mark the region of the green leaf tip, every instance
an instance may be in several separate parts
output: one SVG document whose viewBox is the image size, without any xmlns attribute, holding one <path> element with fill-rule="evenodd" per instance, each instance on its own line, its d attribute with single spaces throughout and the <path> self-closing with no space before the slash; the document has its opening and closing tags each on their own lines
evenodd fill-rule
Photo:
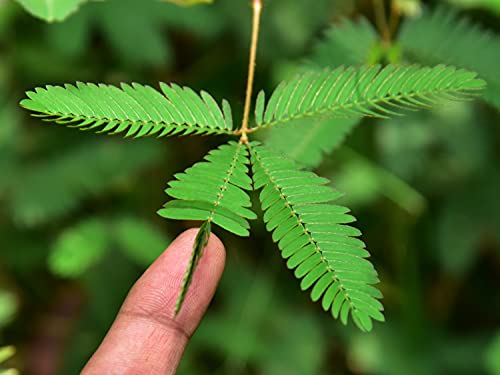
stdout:
<svg viewBox="0 0 500 375">
<path fill-rule="evenodd" d="M 193 249 L 185 275 L 182 283 L 181 288 L 175 307 L 175 316 L 177 316 L 181 309 L 189 288 L 191 284 L 193 277 L 195 271 L 203 254 L 204 250 L 208 244 L 211 232 L 211 225 L 210 221 L 205 221 L 201 226 L 198 232 L 193 245 Z"/>
</svg>

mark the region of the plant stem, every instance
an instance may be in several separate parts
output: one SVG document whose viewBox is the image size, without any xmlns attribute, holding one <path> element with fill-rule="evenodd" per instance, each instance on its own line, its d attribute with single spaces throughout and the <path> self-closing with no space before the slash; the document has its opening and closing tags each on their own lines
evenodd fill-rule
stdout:
<svg viewBox="0 0 500 375">
<path fill-rule="evenodd" d="M 389 19 L 389 25 L 388 25 L 390 36 L 394 35 L 398 27 L 400 21 L 401 15 L 401 10 L 398 5 L 394 2 L 392 2 L 391 5 L 391 13 Z"/>
<path fill-rule="evenodd" d="M 382 38 L 383 42 L 389 44 L 391 40 L 391 35 L 387 19 L 383 0 L 373 0 L 373 3 L 375 15 L 375 22 L 380 33 Z"/>
<path fill-rule="evenodd" d="M 258 43 L 260 22 L 262 7 L 262 0 L 253 0 L 252 6 L 253 10 L 253 18 L 252 35 L 250 55 L 247 87 L 243 119 L 241 128 L 238 133 L 241 137 L 240 141 L 245 144 L 248 143 L 248 136 L 247 138 L 249 117 L 252 97 L 253 85 L 255 74 L 256 56 Z"/>
</svg>

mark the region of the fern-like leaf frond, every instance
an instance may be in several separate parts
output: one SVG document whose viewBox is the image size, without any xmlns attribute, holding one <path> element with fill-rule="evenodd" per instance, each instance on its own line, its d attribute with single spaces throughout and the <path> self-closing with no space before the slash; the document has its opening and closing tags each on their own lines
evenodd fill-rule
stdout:
<svg viewBox="0 0 500 375">
<path fill-rule="evenodd" d="M 12 211 L 12 215 L 17 224 L 31 227 L 56 220 L 70 213 L 79 206 L 82 200 L 116 190 L 120 185 L 121 181 L 133 181 L 136 175 L 164 155 L 161 146 L 155 142 L 132 142 L 128 145 L 124 142 L 99 142 L 95 141 L 79 145 L 66 151 L 60 151 L 57 155 L 41 162 L 31 163 L 25 170 L 18 168 L 16 177 L 9 180 L 9 186 L 10 196 L 8 201 Z"/>
<path fill-rule="evenodd" d="M 231 109 L 227 101 L 223 101 L 222 109 L 208 93 L 197 94 L 192 89 L 172 84 L 160 84 L 163 94 L 149 86 L 122 84 L 120 88 L 111 85 L 84 83 L 77 83 L 76 86 L 68 84 L 64 86 L 48 86 L 27 92 L 28 99 L 21 100 L 21 106 L 35 113 L 36 116 L 61 124 L 85 130 L 93 129 L 101 133 L 123 134 L 127 137 L 139 137 L 154 135 L 160 137 L 178 134 L 231 134 L 233 126 Z"/>
<path fill-rule="evenodd" d="M 252 190 L 252 180 L 247 174 L 249 170 L 247 166 L 249 164 L 248 151 L 244 145 L 235 142 L 231 142 L 212 151 L 205 157 L 205 161 L 196 164 L 182 173 L 175 175 L 176 180 L 170 182 L 166 193 L 175 199 L 167 203 L 159 212 L 160 216 L 171 219 L 182 220 L 210 221 L 228 231 L 240 236 L 248 236 L 250 227 L 247 219 L 256 219 L 255 213 L 249 209 L 251 205 L 250 196 L 243 190 Z"/>
<path fill-rule="evenodd" d="M 335 318 L 340 317 L 341 321 L 346 324 L 350 313 L 355 324 L 365 332 L 372 329 L 372 319 L 383 321 L 383 305 L 377 300 L 383 296 L 373 285 L 379 281 L 375 270 L 370 262 L 366 259 L 369 255 L 363 242 L 357 238 L 360 234 L 359 230 L 347 225 L 355 219 L 348 214 L 348 209 L 330 203 L 342 195 L 325 185 L 328 181 L 311 172 L 303 171 L 292 161 L 257 143 L 252 143 L 250 147 L 253 167 L 255 189 L 261 189 L 260 198 L 267 229 L 273 232 L 273 240 L 278 243 L 283 258 L 288 259 L 287 266 L 295 271 L 296 277 L 302 279 L 301 287 L 304 291 L 312 287 L 311 298 L 315 301 L 322 299 L 323 308 L 330 311 Z"/>
<path fill-rule="evenodd" d="M 166 193 L 175 199 L 165 204 L 163 208 L 158 212 L 160 216 L 171 219 L 204 221 L 195 240 L 189 264 L 185 274 L 180 293 L 176 304 L 175 313 L 180 311 L 195 270 L 209 239 L 212 223 L 216 224 L 228 231 L 240 236 L 248 236 L 250 226 L 247 219 L 254 219 L 258 216 L 249 209 L 251 205 L 250 197 L 244 190 L 252 190 L 252 182 L 248 174 L 249 170 L 247 166 L 249 162 L 248 151 L 242 143 L 231 142 L 212 151 L 205 157 L 205 161 L 196 164 L 183 173 L 175 175 L 176 180 L 170 182 Z"/>
<path fill-rule="evenodd" d="M 485 94 L 486 99 L 500 108 L 500 77 L 498 73 L 498 62 L 500 58 L 500 38 L 492 33 L 477 26 L 467 19 L 459 16 L 457 12 L 444 6 L 439 6 L 433 11 L 427 11 L 420 17 L 410 19 L 405 22 L 401 31 L 399 42 L 404 54 L 413 61 L 428 64 L 445 63 L 476 71 L 480 77 L 485 79 L 488 84 Z"/>
<path fill-rule="evenodd" d="M 312 53 L 307 59 L 310 64 L 321 67 L 334 67 L 344 65 L 361 65 L 370 63 L 372 52 L 377 45 L 378 41 L 378 36 L 376 31 L 367 19 L 362 18 L 357 21 L 346 19 L 340 23 L 334 25 L 327 30 L 321 41 L 314 46 Z"/>
<path fill-rule="evenodd" d="M 316 118 L 312 121 L 305 119 L 294 121 L 285 127 L 276 126 L 270 129 L 269 136 L 265 139 L 266 144 L 296 161 L 300 164 L 310 168 L 315 168 L 319 166 L 323 159 L 324 155 L 333 152 L 336 148 L 340 146 L 347 136 L 360 121 L 356 116 L 351 118 L 334 118 L 330 119 Z"/>
<path fill-rule="evenodd" d="M 276 150 L 290 157 L 301 164 L 311 168 L 317 167 L 323 159 L 324 155 L 332 152 L 340 145 L 360 121 L 358 117 L 340 118 L 316 118 L 312 120 L 306 117 L 296 120 L 284 127 L 277 126 L 272 128 L 266 138 L 266 143 Z M 362 66 L 368 64 L 377 59 L 378 43 L 377 33 L 368 20 L 362 18 L 357 21 L 346 19 L 327 30 L 323 38 L 315 46 L 312 53 L 307 59 L 306 67 L 312 68 L 333 66 L 350 65 Z M 263 99 L 265 99 L 261 93 L 261 106 L 264 106 Z M 256 112 L 262 113 L 265 111 L 261 110 Z"/>
<path fill-rule="evenodd" d="M 390 115 L 398 115 L 394 110 L 403 109 L 412 109 L 431 106 L 440 99 L 464 100 L 486 86 L 483 80 L 477 79 L 475 73 L 441 65 L 435 67 L 405 66 L 390 65 L 383 67 L 377 65 L 358 68 L 347 68 L 341 67 L 334 70 L 310 71 L 296 76 L 289 81 L 280 83 L 265 106 L 260 105 L 261 111 L 256 111 L 257 127 L 267 127 L 306 117 L 330 116 L 341 117 L 366 116 L 386 118 Z M 263 93 L 258 100 L 263 101 Z"/>
</svg>

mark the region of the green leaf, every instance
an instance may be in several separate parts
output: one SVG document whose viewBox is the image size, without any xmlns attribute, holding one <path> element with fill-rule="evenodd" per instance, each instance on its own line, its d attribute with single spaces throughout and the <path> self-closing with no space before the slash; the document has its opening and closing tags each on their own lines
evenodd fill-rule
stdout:
<svg viewBox="0 0 500 375">
<path fill-rule="evenodd" d="M 15 294 L 9 290 L 0 287 L 0 329 L 2 329 L 8 325 L 14 318 L 19 307 L 19 302 Z"/>
<path fill-rule="evenodd" d="M 235 142 L 231 142 L 209 153 L 205 158 L 206 162 L 201 162 L 188 169 L 183 173 L 175 175 L 176 180 L 170 182 L 166 193 L 176 199 L 167 203 L 159 212 L 160 216 L 171 219 L 182 220 L 195 220 L 212 222 L 229 231 L 240 236 L 248 236 L 250 227 L 247 219 L 255 219 L 256 215 L 251 210 L 251 203 L 250 198 L 244 190 L 252 190 L 251 180 L 248 176 L 248 153 L 244 145 Z"/>
<path fill-rule="evenodd" d="M 307 167 L 314 168 L 320 164 L 324 155 L 332 152 L 340 145 L 359 122 L 359 118 L 354 117 L 350 118 L 316 118 L 312 120 L 305 118 L 294 121 L 285 127 L 272 127 L 266 139 L 266 144 L 283 153 Z M 346 19 L 330 28 L 315 46 L 312 53 L 307 59 L 306 67 L 310 68 L 347 65 L 359 65 L 368 64 L 379 59 L 372 53 L 378 49 L 378 38 L 377 33 L 371 24 L 363 18 L 355 22 Z M 256 117 L 256 122 L 259 126 L 263 123 L 264 101 L 263 91 L 257 102 L 257 108 L 260 104 L 262 114 Z M 317 85 L 310 90 L 317 90 L 322 86 L 319 79 Z M 328 71 L 323 71 L 324 76 L 328 75 Z"/>
<path fill-rule="evenodd" d="M 256 189 L 261 189 L 260 198 L 267 230 L 273 233 L 273 240 L 277 242 L 288 267 L 295 270 L 295 276 L 301 280 L 301 289 L 306 290 L 312 288 L 311 297 L 314 301 L 322 300 L 322 307 L 331 310 L 334 317 L 341 316 L 341 321 L 346 324 L 349 312 L 355 324 L 363 331 L 370 331 L 372 327 L 372 319 L 383 321 L 383 305 L 377 300 L 383 295 L 371 285 L 378 283 L 377 273 L 370 262 L 366 259 L 369 255 L 363 242 L 356 238 L 360 232 L 345 224 L 353 220 L 347 209 L 331 204 L 341 195 L 324 184 L 328 181 L 309 172 L 302 171 L 294 162 L 257 143 L 252 143 L 250 147 L 254 176 L 254 185 Z"/>
<path fill-rule="evenodd" d="M 489 344 L 485 354 L 485 364 L 490 374 L 495 375 L 500 375 L 500 331 L 497 331 Z"/>
<path fill-rule="evenodd" d="M 18 224 L 25 226 L 33 226 L 57 219 L 68 214 L 79 206 L 82 200 L 111 190 L 115 190 L 125 182 L 133 180 L 133 176 L 159 158 L 163 156 L 161 146 L 155 143 L 142 141 L 130 143 L 126 142 L 90 142 L 75 147 L 65 152 L 59 151 L 58 155 L 38 163 L 33 163 L 27 168 L 19 170 L 15 179 L 9 179 L 11 195 L 9 200 L 13 213 L 14 218 Z"/>
<path fill-rule="evenodd" d="M 358 118 L 355 117 L 351 118 L 344 118 L 326 119 L 316 118 L 312 121 L 302 120 L 298 120 L 291 123 L 286 127 L 277 126 L 270 129 L 270 133 L 266 139 L 266 143 L 296 161 L 310 168 L 315 168 L 321 163 L 324 154 L 329 154 L 342 144 L 346 137 L 359 122 Z"/>
<path fill-rule="evenodd" d="M 171 241 L 161 232 L 147 222 L 134 217 L 122 217 L 113 223 L 113 232 L 115 236 L 115 242 L 120 245 L 120 250 L 124 252 L 131 260 L 142 266 L 149 266 L 165 249 Z"/>
<path fill-rule="evenodd" d="M 441 65 L 432 68 L 413 65 L 409 66 L 398 66 L 390 65 L 383 67 L 377 65 L 358 68 L 351 67 L 347 68 L 342 67 L 334 70 L 311 71 L 298 75 L 286 82 L 281 83 L 268 101 L 263 122 L 259 127 L 269 127 L 301 118 L 334 117 L 351 117 L 366 116 L 383 118 L 399 114 L 393 110 L 407 109 L 412 110 L 421 107 L 430 107 L 441 99 L 464 100 L 483 89 L 485 82 L 477 78 L 475 73 Z"/>
<path fill-rule="evenodd" d="M 37 17 L 49 22 L 62 21 L 77 10 L 81 4 L 88 0 L 16 0 L 19 4 L 25 8 L 28 12 Z"/>
<path fill-rule="evenodd" d="M 400 44 L 405 55 L 413 61 L 427 64 L 446 63 L 477 72 L 479 76 L 485 80 L 488 85 L 485 92 L 485 98 L 500 109 L 500 78 L 498 74 L 498 62 L 500 58 L 500 38 L 496 35 L 479 27 L 466 18 L 461 17 L 454 11 L 445 7 L 439 7 L 435 10 L 430 12 L 424 12 L 422 16 L 406 21 L 401 29 Z"/>
<path fill-rule="evenodd" d="M 184 301 L 187 294 L 188 289 L 192 281 L 194 273 L 205 248 L 208 244 L 211 232 L 211 226 L 210 221 L 205 221 L 201 226 L 198 232 L 193 245 L 193 250 L 189 262 L 189 264 L 184 277 L 180 293 L 176 302 L 175 311 L 176 316 L 182 307 Z"/>
<path fill-rule="evenodd" d="M 28 99 L 22 100 L 21 105 L 43 119 L 83 130 L 95 129 L 100 133 L 123 134 L 127 137 L 137 138 L 152 135 L 160 137 L 178 134 L 232 134 L 232 122 L 230 105 L 223 101 L 224 115 L 221 120 L 219 108 L 207 93 L 203 97 L 186 87 L 180 87 L 174 84 L 169 85 L 161 83 L 162 94 L 151 87 L 138 84 L 122 84 L 120 89 L 110 85 L 77 83 L 76 87 L 68 84 L 64 86 L 48 86 L 27 92 Z"/>
<path fill-rule="evenodd" d="M 56 275 L 68 278 L 76 278 L 81 275 L 100 260 L 107 252 L 110 239 L 108 230 L 105 222 L 99 219 L 91 219 L 80 223 L 75 226 L 65 230 L 58 238 L 53 246 L 49 259 L 49 269 Z"/>
<path fill-rule="evenodd" d="M 372 63 L 372 51 L 378 47 L 378 42 L 379 38 L 376 31 L 367 19 L 362 18 L 358 21 L 346 20 L 329 28 L 320 42 L 315 45 L 311 54 L 306 60 L 310 64 L 319 67 L 335 67 L 343 65 L 360 65 Z"/>
<path fill-rule="evenodd" d="M 0 347 L 0 364 L 4 363 L 5 362 L 14 356 L 16 352 L 15 348 L 12 346 L 3 346 L 5 347 Z"/>
</svg>

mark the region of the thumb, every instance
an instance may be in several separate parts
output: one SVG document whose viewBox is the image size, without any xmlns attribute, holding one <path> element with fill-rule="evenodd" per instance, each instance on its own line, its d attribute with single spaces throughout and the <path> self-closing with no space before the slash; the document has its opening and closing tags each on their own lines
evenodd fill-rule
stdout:
<svg viewBox="0 0 500 375">
<path fill-rule="evenodd" d="M 220 240 L 212 234 L 195 273 L 182 308 L 178 315 L 174 316 L 176 302 L 189 261 L 198 229 L 191 229 L 180 235 L 169 247 L 149 268 L 136 283 L 130 292 L 110 330 L 99 348 L 81 373 L 85 375 L 98 374 L 175 374 L 183 352 L 188 341 L 196 329 L 212 298 L 223 271 L 225 262 L 225 250 Z"/>
</svg>

